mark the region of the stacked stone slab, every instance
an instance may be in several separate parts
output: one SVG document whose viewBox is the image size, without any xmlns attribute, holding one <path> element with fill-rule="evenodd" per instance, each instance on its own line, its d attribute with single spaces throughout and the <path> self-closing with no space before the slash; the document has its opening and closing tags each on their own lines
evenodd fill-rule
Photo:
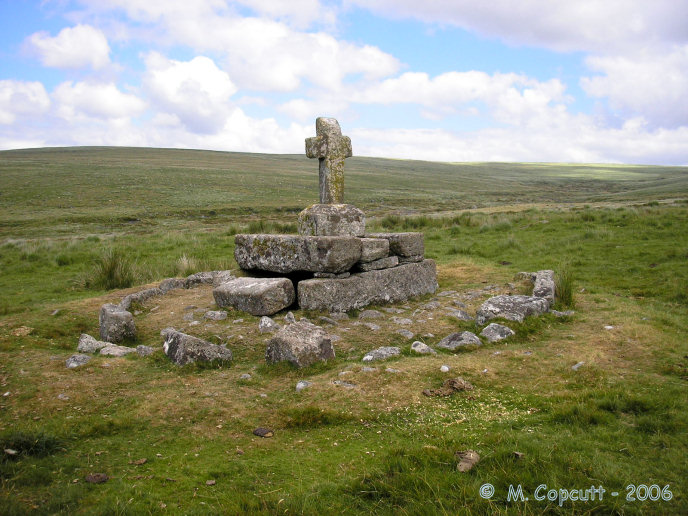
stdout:
<svg viewBox="0 0 688 516">
<path fill-rule="evenodd" d="M 251 276 L 273 275 L 269 278 L 251 278 L 257 288 L 247 289 L 247 282 L 231 281 L 216 288 L 214 293 L 217 304 L 246 310 L 255 315 L 270 315 L 294 302 L 285 293 L 284 280 L 294 282 L 297 302 L 301 308 L 342 312 L 372 304 L 400 302 L 412 297 L 435 292 L 437 287 L 435 262 L 424 258 L 424 238 L 422 233 L 387 233 L 365 234 L 365 215 L 359 208 L 343 202 L 344 182 L 344 159 L 352 155 L 350 138 L 342 135 L 338 122 L 331 118 L 317 118 L 316 123 L 316 137 L 306 139 L 306 155 L 319 161 L 320 203 L 308 207 L 298 215 L 298 235 L 239 234 L 235 238 L 235 258 L 239 266 Z M 270 308 L 262 308 L 264 298 L 284 300 L 280 309 L 276 303 L 268 303 Z"/>
</svg>

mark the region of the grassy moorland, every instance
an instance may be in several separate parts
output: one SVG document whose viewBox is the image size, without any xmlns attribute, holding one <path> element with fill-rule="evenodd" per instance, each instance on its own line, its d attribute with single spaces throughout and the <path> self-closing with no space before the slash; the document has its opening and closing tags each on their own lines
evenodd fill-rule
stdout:
<svg viewBox="0 0 688 516">
<path fill-rule="evenodd" d="M 231 514 L 235 513 L 514 514 L 678 514 L 688 512 L 688 168 L 541 164 L 453 164 L 362 158 L 347 159 L 347 199 L 371 214 L 371 229 L 425 232 L 427 255 L 437 260 L 439 277 L 442 307 L 461 300 L 472 313 L 490 294 L 528 290 L 512 279 L 517 271 L 550 268 L 573 277 L 575 315 L 562 320 L 548 315 L 511 326 L 518 332 L 514 339 L 455 354 L 415 358 L 394 324 L 384 319 L 375 333 L 354 324 L 356 314 L 330 331 L 340 336 L 334 362 L 301 370 L 263 365 L 264 342 L 255 317 L 233 311 L 225 322 L 203 322 L 203 311 L 214 307 L 209 287 L 176 292 L 138 307 L 139 343 L 160 347 L 159 330 L 171 325 L 215 342 L 227 342 L 236 357 L 230 369 L 176 368 L 159 352 L 145 358 L 95 358 L 80 370 L 63 367 L 82 332 L 98 335 L 98 306 L 165 277 L 218 268 L 233 268 L 233 235 L 238 232 L 293 232 L 299 209 L 317 200 L 317 167 L 307 158 L 174 150 L 84 148 L 0 152 L 0 446 L 19 453 L 0 456 L 0 514 Z M 440 310 L 423 310 L 430 296 L 402 306 L 417 338 L 432 346 L 451 331 L 476 330 L 474 324 L 452 320 Z M 536 487 L 547 484 L 544 490 L 606 488 L 602 501 L 535 500 Z M 420 392 L 458 374 L 475 384 L 475 390 L 445 398 L 426 398 Z M 403 356 L 364 373 L 360 359 L 364 352 L 382 345 L 400 345 Z M 126 273 L 119 289 L 107 288 L 97 268 L 113 251 Z M 455 451 L 475 449 L 483 459 L 470 473 L 458 473 Z M 275 429 L 275 437 L 261 440 L 250 433 L 259 425 Z M 99 485 L 85 483 L 85 476 L 105 472 L 111 480 Z M 508 488 L 520 485 L 528 501 L 508 499 Z M 486 482 L 496 490 L 489 501 L 478 494 Z M 299 394 L 293 386 L 302 378 L 314 384 Z M 191 326 L 181 315 L 190 311 L 202 323 Z M 351 390 L 332 384 L 338 378 L 357 385 Z M 452 366 L 449 376 L 439 372 L 442 363 Z M 324 314 L 295 312 L 314 320 Z"/>
</svg>

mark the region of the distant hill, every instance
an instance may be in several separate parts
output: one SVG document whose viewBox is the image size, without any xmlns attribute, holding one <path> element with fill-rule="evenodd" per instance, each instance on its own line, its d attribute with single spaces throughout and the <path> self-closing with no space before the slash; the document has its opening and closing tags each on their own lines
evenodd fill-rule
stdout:
<svg viewBox="0 0 688 516">
<path fill-rule="evenodd" d="M 66 223 L 97 219 L 143 219 L 211 215 L 243 216 L 254 214 L 276 216 L 284 212 L 296 212 L 318 200 L 318 164 L 302 155 L 279 155 L 168 149 L 101 147 L 76 147 L 0 151 L 1 208 L 0 225 L 6 231 L 13 226 L 36 225 L 62 220 Z M 519 163 L 450 163 L 358 157 L 345 161 L 345 201 L 358 205 L 369 214 L 447 211 L 508 204 L 590 202 L 658 199 L 688 196 L 688 167 Z"/>
</svg>

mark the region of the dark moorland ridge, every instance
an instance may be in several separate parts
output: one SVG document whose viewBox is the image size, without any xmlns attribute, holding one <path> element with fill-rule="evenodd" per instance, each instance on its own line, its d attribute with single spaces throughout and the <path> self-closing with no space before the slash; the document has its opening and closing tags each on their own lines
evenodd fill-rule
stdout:
<svg viewBox="0 0 688 516">
<path fill-rule="evenodd" d="M 60 221 L 75 223 L 102 220 L 167 218 L 222 215 L 234 216 L 294 214 L 317 200 L 318 184 L 317 165 L 303 155 L 278 155 L 167 149 L 100 147 L 76 147 L 0 151 L 0 173 L 4 192 L 0 199 L 0 228 L 29 224 L 34 228 Z M 403 214 L 426 213 L 515 204 L 595 202 L 661 199 L 685 195 L 688 190 L 688 167 L 526 163 L 450 163 L 358 157 L 345 161 L 345 201 L 359 206 L 370 216 L 395 212 Z"/>
</svg>

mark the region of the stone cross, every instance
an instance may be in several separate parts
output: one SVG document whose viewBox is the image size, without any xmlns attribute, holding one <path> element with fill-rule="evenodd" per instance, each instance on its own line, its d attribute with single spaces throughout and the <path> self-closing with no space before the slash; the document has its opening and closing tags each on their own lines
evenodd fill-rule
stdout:
<svg viewBox="0 0 688 516">
<path fill-rule="evenodd" d="M 308 158 L 319 158 L 319 187 L 321 204 L 343 204 L 344 182 L 344 159 L 352 156 L 351 139 L 347 136 L 343 136 L 338 121 L 333 118 L 318 117 L 316 121 L 316 131 L 317 137 L 306 138 L 306 154 Z"/>
</svg>

